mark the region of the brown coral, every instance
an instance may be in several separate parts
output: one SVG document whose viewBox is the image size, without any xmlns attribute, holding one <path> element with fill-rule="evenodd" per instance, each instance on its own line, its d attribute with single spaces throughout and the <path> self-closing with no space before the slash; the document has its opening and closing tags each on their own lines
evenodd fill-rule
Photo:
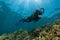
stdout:
<svg viewBox="0 0 60 40">
<path fill-rule="evenodd" d="M 46 25 L 33 30 L 30 32 L 22 30 L 17 31 L 11 34 L 6 35 L 2 35 L 0 36 L 0 40 L 60 40 L 60 21 L 56 21 L 53 25 L 49 24 Z"/>
</svg>

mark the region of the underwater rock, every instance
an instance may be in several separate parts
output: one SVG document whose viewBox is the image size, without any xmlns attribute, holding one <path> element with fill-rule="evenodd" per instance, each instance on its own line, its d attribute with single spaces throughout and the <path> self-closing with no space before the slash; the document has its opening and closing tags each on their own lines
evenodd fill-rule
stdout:
<svg viewBox="0 0 60 40">
<path fill-rule="evenodd" d="M 58 20 L 53 24 L 47 24 L 45 25 L 32 30 L 32 31 L 19 30 L 13 33 L 9 34 L 3 34 L 0 36 L 0 40 L 60 40 L 60 20 Z"/>
</svg>

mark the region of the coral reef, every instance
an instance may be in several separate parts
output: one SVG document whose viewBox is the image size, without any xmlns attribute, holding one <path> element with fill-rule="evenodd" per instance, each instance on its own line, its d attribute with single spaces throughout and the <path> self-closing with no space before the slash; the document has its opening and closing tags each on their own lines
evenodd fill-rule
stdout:
<svg viewBox="0 0 60 40">
<path fill-rule="evenodd" d="M 60 20 L 58 20 L 53 24 L 48 24 L 41 26 L 38 28 L 34 29 L 31 31 L 19 30 L 13 33 L 8 34 L 4 34 L 0 36 L 0 40 L 60 40 Z"/>
</svg>

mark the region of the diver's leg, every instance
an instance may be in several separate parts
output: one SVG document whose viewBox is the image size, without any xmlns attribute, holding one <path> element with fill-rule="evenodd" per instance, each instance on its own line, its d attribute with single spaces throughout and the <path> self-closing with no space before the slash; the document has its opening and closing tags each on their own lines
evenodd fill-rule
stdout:
<svg viewBox="0 0 60 40">
<path fill-rule="evenodd" d="M 31 22 L 31 19 L 24 19 L 24 22 Z"/>
<path fill-rule="evenodd" d="M 30 22 L 34 19 L 31 17 L 26 18 L 28 19 L 23 19 L 19 21 L 22 22 L 24 23 L 25 22 Z"/>
<path fill-rule="evenodd" d="M 34 22 L 37 22 L 40 18 L 39 17 L 35 17 Z"/>
<path fill-rule="evenodd" d="M 23 19 L 19 21 L 21 22 L 25 23 L 23 22 L 28 22 L 30 20 L 26 19 Z"/>
</svg>

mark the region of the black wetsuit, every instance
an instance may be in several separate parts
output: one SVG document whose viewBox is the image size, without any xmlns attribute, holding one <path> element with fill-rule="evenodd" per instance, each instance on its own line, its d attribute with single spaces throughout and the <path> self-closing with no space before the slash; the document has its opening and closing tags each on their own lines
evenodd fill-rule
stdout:
<svg viewBox="0 0 60 40">
<path fill-rule="evenodd" d="M 41 18 L 37 16 L 39 15 L 43 15 L 41 14 L 43 13 L 38 10 L 36 10 L 36 12 L 32 15 L 26 19 L 23 19 L 23 22 L 29 22 L 34 21 L 35 22 L 39 20 Z"/>
<path fill-rule="evenodd" d="M 33 21 L 36 22 L 43 17 L 41 17 L 42 15 L 43 12 L 44 14 L 44 8 L 39 9 L 41 10 L 36 10 L 32 15 L 25 19 L 22 19 L 18 22 L 15 24 L 17 25 L 21 24 L 25 22 L 29 22 Z"/>
</svg>

